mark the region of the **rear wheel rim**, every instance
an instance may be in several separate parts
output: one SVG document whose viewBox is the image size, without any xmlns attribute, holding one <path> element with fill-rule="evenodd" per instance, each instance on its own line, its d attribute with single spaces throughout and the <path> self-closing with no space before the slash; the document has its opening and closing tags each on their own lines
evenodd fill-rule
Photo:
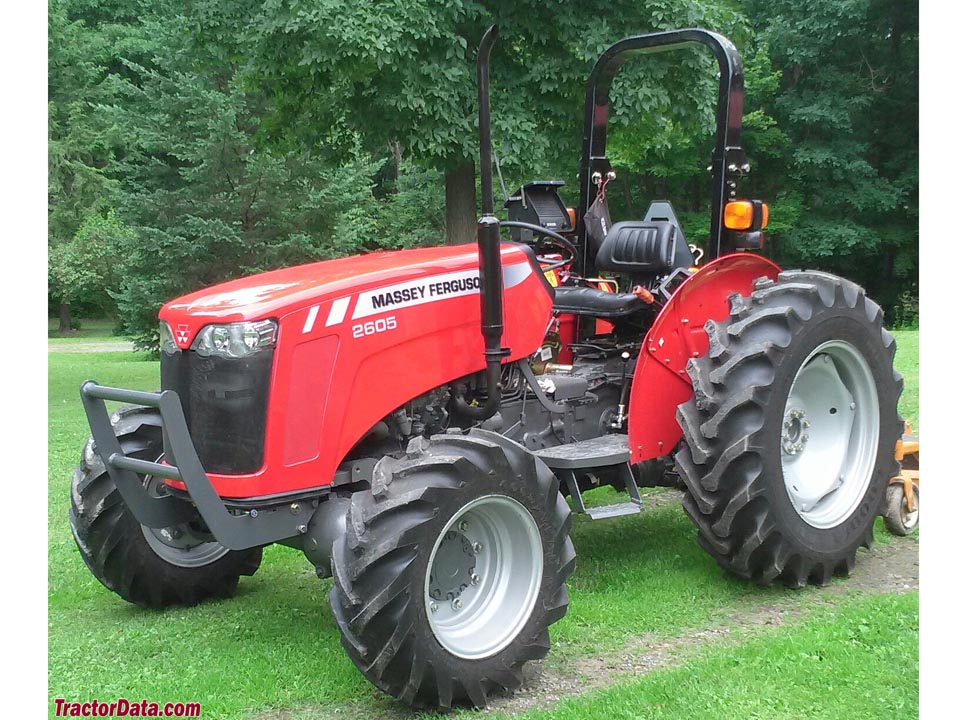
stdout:
<svg viewBox="0 0 960 720">
<path fill-rule="evenodd" d="M 463 507 L 447 522 L 434 545 L 429 559 L 424 586 L 424 596 L 430 628 L 440 645 L 457 657 L 474 660 L 492 656 L 510 645 L 521 632 L 533 612 L 540 589 L 543 571 L 543 547 L 538 527 L 530 512 L 518 501 L 505 495 L 489 495 L 474 500 Z"/>
<path fill-rule="evenodd" d="M 807 524 L 821 530 L 838 526 L 850 517 L 863 500 L 873 475 L 879 439 L 880 419 L 879 398 L 871 369 L 860 351 L 844 340 L 833 340 L 822 344 L 809 354 L 795 378 L 789 392 L 780 428 L 782 474 L 787 493 L 795 510 Z"/>
</svg>

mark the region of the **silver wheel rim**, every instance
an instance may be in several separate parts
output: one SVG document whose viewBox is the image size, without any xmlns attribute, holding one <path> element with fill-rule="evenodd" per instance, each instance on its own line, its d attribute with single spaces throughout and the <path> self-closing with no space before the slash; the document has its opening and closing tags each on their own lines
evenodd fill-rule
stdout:
<svg viewBox="0 0 960 720">
<path fill-rule="evenodd" d="M 466 659 L 481 659 L 498 653 L 510 644 L 522 630 L 533 611 L 540 589 L 543 570 L 543 551 L 539 529 L 529 511 L 517 500 L 503 495 L 489 495 L 474 500 L 463 507 L 446 523 L 430 554 L 424 586 L 424 595 L 430 628 L 439 643 L 453 655 Z"/>
<path fill-rule="evenodd" d="M 794 508 L 806 523 L 820 529 L 832 528 L 844 522 L 861 503 L 873 475 L 879 439 L 879 399 L 871 370 L 860 351 L 846 341 L 832 340 L 819 346 L 806 358 L 790 389 L 781 423 L 781 466 L 786 489 Z"/>
<path fill-rule="evenodd" d="M 212 563 L 226 555 L 230 551 L 217 542 L 208 540 L 199 535 L 187 524 L 158 529 L 140 525 L 145 538 L 153 551 L 165 561 L 175 566 L 187 568 L 201 567 Z"/>
<path fill-rule="evenodd" d="M 230 551 L 218 542 L 210 541 L 208 533 L 202 533 L 192 527 L 189 522 L 165 528 L 151 528 L 141 524 L 141 529 L 148 544 L 159 557 L 168 563 L 179 567 L 190 568 L 202 567 L 212 563 L 225 556 Z M 143 484 L 149 493 L 156 495 L 163 480 L 149 475 L 144 477 Z M 156 461 L 157 463 L 162 459 L 162 455 Z"/>
</svg>

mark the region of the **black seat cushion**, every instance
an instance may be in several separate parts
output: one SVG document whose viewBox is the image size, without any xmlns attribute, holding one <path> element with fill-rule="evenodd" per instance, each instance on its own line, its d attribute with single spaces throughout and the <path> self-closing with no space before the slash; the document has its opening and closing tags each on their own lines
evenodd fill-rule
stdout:
<svg viewBox="0 0 960 720">
<path fill-rule="evenodd" d="M 661 221 L 650 222 L 640 221 L 617 222 L 611 228 L 597 252 L 595 263 L 597 270 L 629 274 L 648 273 L 662 274 L 673 269 L 677 259 L 677 226 L 673 223 Z"/>
<path fill-rule="evenodd" d="M 571 286 L 555 288 L 554 311 L 560 312 L 601 317 L 619 317 L 627 315 L 633 312 L 643 305 L 639 297 L 630 293 L 614 293 L 601 291 L 593 288 Z"/>
</svg>

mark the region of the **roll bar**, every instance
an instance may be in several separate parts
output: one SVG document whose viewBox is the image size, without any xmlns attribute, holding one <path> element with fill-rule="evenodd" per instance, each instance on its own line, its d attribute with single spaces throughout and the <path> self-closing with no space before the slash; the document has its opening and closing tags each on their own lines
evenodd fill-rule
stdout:
<svg viewBox="0 0 960 720">
<path fill-rule="evenodd" d="M 587 82 L 584 121 L 583 145 L 579 169 L 580 190 L 578 218 L 582 218 L 595 198 L 596 190 L 592 177 L 596 171 L 604 173 L 611 168 L 605 156 L 611 85 L 619 69 L 629 60 L 639 55 L 691 47 L 697 44 L 707 45 L 719 64 L 719 92 L 716 116 L 715 145 L 711 160 L 713 179 L 711 194 L 711 219 L 707 255 L 711 260 L 721 255 L 722 214 L 725 202 L 736 196 L 737 177 L 749 168 L 741 143 L 743 104 L 743 63 L 735 46 L 724 36 L 704 29 L 692 28 L 636 36 L 623 39 L 608 48 L 596 62 Z M 580 250 L 580 272 L 587 273 L 591 271 L 592 258 L 583 222 L 578 222 L 577 243 Z"/>
</svg>

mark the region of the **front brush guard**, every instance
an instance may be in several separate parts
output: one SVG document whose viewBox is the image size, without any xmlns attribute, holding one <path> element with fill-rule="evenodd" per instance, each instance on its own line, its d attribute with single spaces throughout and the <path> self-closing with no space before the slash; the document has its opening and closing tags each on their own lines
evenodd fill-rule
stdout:
<svg viewBox="0 0 960 720">
<path fill-rule="evenodd" d="M 217 542 L 231 550 L 241 550 L 273 543 L 305 532 L 307 519 L 293 514 L 287 506 L 250 510 L 237 514 L 229 511 L 206 475 L 190 437 L 180 399 L 176 392 L 169 390 L 153 393 L 102 386 L 93 381 L 86 381 L 81 387 L 81 396 L 94 441 L 94 448 L 127 505 L 140 523 L 151 528 L 170 527 L 187 521 L 196 516 L 187 502 L 168 495 L 151 495 L 137 474 L 157 476 L 185 483 L 191 500 Z M 107 400 L 159 409 L 162 421 L 166 463 L 161 463 L 126 457 L 115 434 L 105 404 Z"/>
</svg>

